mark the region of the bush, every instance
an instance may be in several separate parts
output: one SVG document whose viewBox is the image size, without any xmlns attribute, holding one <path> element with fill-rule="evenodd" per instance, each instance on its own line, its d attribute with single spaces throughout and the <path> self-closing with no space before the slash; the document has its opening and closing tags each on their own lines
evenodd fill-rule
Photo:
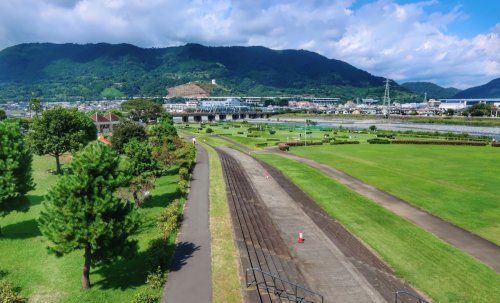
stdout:
<svg viewBox="0 0 500 303">
<path fill-rule="evenodd" d="M 376 136 L 380 138 L 382 138 L 395 139 L 395 135 L 391 134 L 377 134 Z"/>
<path fill-rule="evenodd" d="M 149 243 L 149 246 L 146 252 L 146 266 L 148 270 L 154 270 L 159 267 L 163 271 L 168 270 L 169 266 L 169 257 L 170 257 L 168 249 L 168 240 L 161 238 L 156 238 Z"/>
<path fill-rule="evenodd" d="M 223 129 L 229 129 L 229 126 L 224 126 Z"/>
<path fill-rule="evenodd" d="M 371 138 L 373 139 L 368 139 L 367 142 L 371 144 L 390 144 L 391 142 L 391 141 L 387 139 L 377 138 Z"/>
<path fill-rule="evenodd" d="M 160 294 L 158 292 L 154 292 L 150 290 L 146 289 L 147 290 L 143 290 L 136 294 L 136 295 L 132 301 L 132 303 L 156 303 L 158 302 L 160 298 Z"/>
<path fill-rule="evenodd" d="M 241 128 L 241 126 L 239 125 L 233 125 L 234 128 Z"/>
<path fill-rule="evenodd" d="M 304 141 L 295 141 L 293 142 L 288 142 L 287 145 L 290 146 L 303 146 L 305 145 Z M 307 145 L 322 145 L 323 143 L 324 142 L 318 141 L 307 141 Z"/>
<path fill-rule="evenodd" d="M 500 142 L 496 141 L 492 142 L 492 147 L 500 147 Z"/>
<path fill-rule="evenodd" d="M 180 180 L 178 183 L 178 190 L 181 195 L 183 195 L 187 194 L 189 185 L 187 180 Z"/>
<path fill-rule="evenodd" d="M 189 180 L 189 172 L 187 168 L 185 167 L 181 167 L 179 170 L 179 178 L 182 180 Z"/>
<path fill-rule="evenodd" d="M 306 131 L 306 134 L 312 134 L 312 131 Z"/>
<path fill-rule="evenodd" d="M 267 138 L 266 141 L 280 141 L 280 139 L 278 138 Z"/>
<path fill-rule="evenodd" d="M 158 267 L 155 271 L 149 272 L 146 280 L 146 284 L 152 289 L 162 289 L 167 279 L 167 273 L 162 271 L 160 267 Z"/>
<path fill-rule="evenodd" d="M 262 143 L 256 143 L 255 146 L 258 147 L 264 147 L 268 146 L 268 143 L 264 142 Z"/>
<path fill-rule="evenodd" d="M 289 149 L 289 145 L 286 143 L 279 143 L 278 146 L 279 150 L 284 151 L 288 151 Z"/>
<path fill-rule="evenodd" d="M 274 130 L 269 130 L 269 134 L 272 135 L 273 135 L 277 132 Z"/>
<path fill-rule="evenodd" d="M 415 144 L 436 145 L 456 145 L 477 146 L 485 146 L 489 144 L 487 142 L 479 141 L 463 141 L 455 140 L 451 141 L 447 140 L 393 140 L 392 143 L 395 144 Z"/>
<path fill-rule="evenodd" d="M 3 303 L 19 303 L 26 302 L 26 298 L 20 295 L 16 289 L 12 284 L 5 280 L 0 280 L 0 302 Z"/>
<path fill-rule="evenodd" d="M 254 138 L 260 137 L 260 135 L 256 134 L 247 134 L 247 137 Z"/>
<path fill-rule="evenodd" d="M 245 133 L 242 131 L 238 131 L 237 134 L 243 135 Z"/>
<path fill-rule="evenodd" d="M 208 133 L 213 133 L 213 129 L 211 128 L 206 128 L 205 132 Z"/>
</svg>

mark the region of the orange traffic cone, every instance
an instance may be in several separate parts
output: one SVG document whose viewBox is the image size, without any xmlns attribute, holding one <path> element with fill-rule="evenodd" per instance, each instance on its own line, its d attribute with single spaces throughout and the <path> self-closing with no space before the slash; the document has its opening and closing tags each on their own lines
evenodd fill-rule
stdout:
<svg viewBox="0 0 500 303">
<path fill-rule="evenodd" d="M 299 234 L 298 239 L 298 243 L 304 243 L 305 239 L 304 240 L 303 232 L 300 231 Z"/>
</svg>

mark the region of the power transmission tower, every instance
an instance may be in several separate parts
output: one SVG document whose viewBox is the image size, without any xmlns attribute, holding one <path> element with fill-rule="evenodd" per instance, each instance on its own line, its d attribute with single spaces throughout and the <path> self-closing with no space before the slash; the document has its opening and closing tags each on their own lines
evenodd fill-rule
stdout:
<svg viewBox="0 0 500 303">
<path fill-rule="evenodd" d="M 390 96 L 390 80 L 386 78 L 385 83 L 385 90 L 383 99 L 383 103 L 384 107 L 386 104 L 389 108 L 390 106 L 391 101 Z"/>
</svg>

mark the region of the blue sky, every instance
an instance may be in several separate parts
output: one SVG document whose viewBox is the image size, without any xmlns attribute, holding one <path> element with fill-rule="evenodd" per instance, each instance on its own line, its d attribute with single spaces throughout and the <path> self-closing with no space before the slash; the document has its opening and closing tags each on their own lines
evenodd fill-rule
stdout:
<svg viewBox="0 0 500 303">
<path fill-rule="evenodd" d="M 180 45 L 191 42 L 216 46 L 239 45 L 260 45 L 276 49 L 290 48 L 311 50 L 330 58 L 340 59 L 376 75 L 392 78 L 399 82 L 412 81 L 431 81 L 441 85 L 462 88 L 483 84 L 500 76 L 500 0 L 326 0 L 0 0 L 0 49 L 24 42 L 85 43 L 107 42 L 112 43 L 130 43 L 145 47 L 158 47 Z"/>
</svg>

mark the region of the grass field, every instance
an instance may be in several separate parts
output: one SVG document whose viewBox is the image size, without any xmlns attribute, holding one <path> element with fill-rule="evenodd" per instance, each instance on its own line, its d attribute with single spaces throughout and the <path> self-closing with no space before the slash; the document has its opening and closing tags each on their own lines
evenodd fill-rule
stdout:
<svg viewBox="0 0 500 303">
<path fill-rule="evenodd" d="M 459 226 L 494 242 L 500 245 L 500 198 L 499 194 L 500 176 L 500 165 L 498 161 L 500 156 L 500 149 L 496 149 L 489 146 L 482 147 L 418 145 L 378 145 L 336 146 L 324 145 L 319 146 L 291 148 L 291 153 L 312 159 L 339 169 L 372 185 L 388 192 Z"/>
<path fill-rule="evenodd" d="M 209 155 L 210 177 L 210 225 L 211 239 L 212 275 L 212 302 L 229 303 L 235 303 L 242 302 L 241 290 L 238 271 L 238 257 L 233 236 L 232 225 L 226 197 L 225 185 L 223 177 L 221 164 L 216 151 L 212 148 L 204 144 Z"/>
<path fill-rule="evenodd" d="M 395 270 L 398 275 L 432 298 L 433 302 L 496 302 L 500 296 L 500 275 L 464 253 L 373 202 L 361 196 L 314 169 L 298 162 L 275 155 L 259 154 L 257 156 L 280 170 L 307 193 L 328 213 L 337 219 L 349 230 L 374 249 Z"/>
<path fill-rule="evenodd" d="M 54 159 L 49 157 L 35 157 L 33 165 L 34 173 L 34 179 L 37 185 L 35 190 L 29 193 L 30 207 L 27 212 L 13 212 L 1 220 L 3 234 L 0 238 L 0 269 L 8 272 L 7 279 L 22 289 L 22 294 L 29 297 L 29 302 L 130 302 L 139 289 L 145 288 L 146 272 L 147 268 L 144 254 L 148 247 L 148 242 L 158 235 L 156 219 L 163 208 L 177 195 L 176 191 L 178 178 L 174 169 L 171 174 L 158 179 L 156 188 L 153 192 L 153 197 L 139 210 L 144 221 L 137 237 L 140 249 L 137 256 L 124 260 L 123 259 L 101 267 L 93 267 L 90 276 L 93 286 L 91 290 L 85 291 L 81 290 L 81 271 L 83 264 L 83 251 L 78 251 L 60 258 L 48 254 L 46 249 L 47 243 L 37 227 L 37 221 L 41 208 L 41 203 L 49 187 L 55 183 L 57 176 L 47 173 L 48 169 L 54 169 Z M 176 236 L 172 236 L 168 249 L 172 251 Z"/>
</svg>

